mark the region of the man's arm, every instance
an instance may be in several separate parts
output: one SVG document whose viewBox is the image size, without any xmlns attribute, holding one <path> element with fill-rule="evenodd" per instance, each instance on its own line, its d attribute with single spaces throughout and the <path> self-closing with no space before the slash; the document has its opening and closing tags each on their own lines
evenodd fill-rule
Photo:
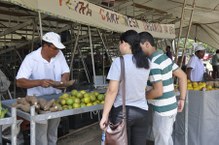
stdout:
<svg viewBox="0 0 219 145">
<path fill-rule="evenodd" d="M 70 75 L 70 73 L 64 73 L 63 75 L 62 73 L 61 80 L 63 82 L 69 81 Z"/>
<path fill-rule="evenodd" d="M 163 86 L 162 81 L 157 81 L 159 82 L 154 82 L 153 85 L 152 89 L 150 91 L 146 92 L 146 98 L 149 99 L 154 99 L 159 97 L 162 96 L 163 92 Z"/>
<path fill-rule="evenodd" d="M 25 78 L 21 78 L 16 80 L 16 84 L 18 87 L 25 88 L 31 88 L 40 86 L 45 88 L 50 87 L 53 81 L 48 79 L 36 80 L 30 80 Z"/>
<path fill-rule="evenodd" d="M 177 77 L 179 81 L 179 82 L 180 98 L 178 104 L 178 112 L 182 112 L 182 111 L 184 107 L 184 103 L 186 95 L 187 89 L 187 78 L 185 73 L 179 68 L 173 72 L 173 75 Z"/>
<path fill-rule="evenodd" d="M 191 74 L 192 68 L 187 68 L 186 71 L 188 81 L 189 80 L 191 80 Z"/>
</svg>

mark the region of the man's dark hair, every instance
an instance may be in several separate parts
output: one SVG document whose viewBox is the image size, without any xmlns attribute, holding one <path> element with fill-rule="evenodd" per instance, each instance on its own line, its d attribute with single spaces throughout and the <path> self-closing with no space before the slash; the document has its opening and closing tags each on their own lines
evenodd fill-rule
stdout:
<svg viewBox="0 0 219 145">
<path fill-rule="evenodd" d="M 219 49 L 215 51 L 217 52 L 215 53 L 219 53 Z"/>
<path fill-rule="evenodd" d="M 155 44 L 153 36 L 149 33 L 147 32 L 141 32 L 140 34 L 139 32 L 140 38 L 140 43 L 143 43 L 148 42 L 152 45 L 151 46 L 155 47 Z"/>
</svg>

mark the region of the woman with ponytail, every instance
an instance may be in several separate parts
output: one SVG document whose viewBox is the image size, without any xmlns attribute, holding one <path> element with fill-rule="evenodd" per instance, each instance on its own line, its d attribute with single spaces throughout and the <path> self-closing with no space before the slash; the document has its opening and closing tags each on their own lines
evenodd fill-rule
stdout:
<svg viewBox="0 0 219 145">
<path fill-rule="evenodd" d="M 119 49 L 124 59 L 125 71 L 125 86 L 126 94 L 125 98 L 126 103 L 127 123 L 128 141 L 129 145 L 146 145 L 146 126 L 147 112 L 148 108 L 147 101 L 145 98 L 145 91 L 148 78 L 149 74 L 149 61 L 145 54 L 142 51 L 140 47 L 140 38 L 137 32 L 133 30 L 129 30 L 121 34 L 119 45 Z M 120 58 L 116 58 L 112 64 L 109 71 L 107 78 L 110 80 L 107 92 L 106 93 L 104 108 L 102 118 L 100 123 L 100 127 L 102 130 L 106 130 L 108 119 L 114 123 L 120 122 L 121 119 L 119 114 L 123 113 L 122 112 L 122 87 L 120 82 L 121 74 L 121 69 Z M 110 112 L 110 117 L 108 116 Z"/>
</svg>

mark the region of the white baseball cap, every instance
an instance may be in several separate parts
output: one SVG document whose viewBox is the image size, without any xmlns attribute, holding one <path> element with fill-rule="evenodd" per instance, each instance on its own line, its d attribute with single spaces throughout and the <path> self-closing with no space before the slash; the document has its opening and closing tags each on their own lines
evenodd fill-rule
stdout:
<svg viewBox="0 0 219 145">
<path fill-rule="evenodd" d="M 195 52 L 200 51 L 201 49 L 201 51 L 206 49 L 201 45 L 197 45 L 195 48 Z"/>
<path fill-rule="evenodd" d="M 60 49 L 64 49 L 65 47 L 61 42 L 61 40 L 60 35 L 59 35 L 56 33 L 53 32 L 49 32 L 47 33 L 44 35 L 43 35 L 42 39 L 47 42 L 52 43 L 56 48 Z"/>
</svg>

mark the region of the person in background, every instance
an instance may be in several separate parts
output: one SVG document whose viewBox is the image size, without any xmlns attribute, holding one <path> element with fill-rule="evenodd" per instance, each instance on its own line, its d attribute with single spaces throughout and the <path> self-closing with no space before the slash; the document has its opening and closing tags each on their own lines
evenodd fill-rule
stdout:
<svg viewBox="0 0 219 145">
<path fill-rule="evenodd" d="M 182 112 L 184 105 L 186 95 L 187 87 L 187 78 L 185 73 L 169 58 L 161 51 L 156 49 L 154 39 L 150 33 L 146 32 L 142 32 L 138 35 L 140 35 L 140 45 L 143 51 L 150 59 L 151 63 L 150 68 L 150 72 L 147 89 L 146 97 L 153 111 L 153 115 L 152 128 L 155 139 L 155 145 L 173 145 L 172 134 L 173 126 L 177 112 Z M 177 105 L 177 101 L 174 90 L 174 83 L 173 76 L 177 77 L 179 81 L 179 88 L 180 94 L 179 99 Z"/>
<path fill-rule="evenodd" d="M 212 57 L 212 65 L 213 69 L 212 76 L 214 79 L 219 78 L 219 50 L 216 50 L 216 54 Z"/>
<path fill-rule="evenodd" d="M 52 87 L 53 81 L 60 81 L 60 84 L 64 82 L 69 80 L 70 71 L 64 56 L 61 50 L 66 47 L 61 43 L 60 36 L 53 32 L 48 32 L 43 36 L 42 41 L 42 47 L 41 47 L 27 55 L 23 61 L 20 67 L 16 77 L 16 83 L 18 87 L 25 88 L 27 89 L 27 95 L 31 96 L 36 95 L 34 96 L 39 96 L 62 93 L 59 89 Z M 57 131 L 60 120 L 60 117 L 55 119 L 51 119 L 47 121 L 38 123 L 36 125 L 36 145 L 56 145 L 57 139 Z"/>
<path fill-rule="evenodd" d="M 166 54 L 172 61 L 172 53 L 170 49 L 171 48 L 168 44 L 168 46 L 166 46 Z"/>
<path fill-rule="evenodd" d="M 146 125 L 148 105 L 147 106 L 147 101 L 145 98 L 145 93 L 146 85 L 149 75 L 149 61 L 145 54 L 144 55 L 140 47 L 140 40 L 139 36 L 137 32 L 133 30 L 129 30 L 121 34 L 120 39 L 119 49 L 124 58 L 125 72 L 125 77 L 126 95 L 125 97 L 126 101 L 127 125 L 128 141 L 129 145 L 146 145 L 146 137 L 147 129 Z M 102 118 L 100 122 L 100 128 L 105 131 L 107 128 L 108 118 L 114 123 L 118 123 L 121 119 L 120 115 L 122 112 L 122 83 L 120 83 L 121 73 L 121 69 L 120 58 L 116 58 L 113 62 L 111 66 L 107 77 L 110 81 L 106 94 L 105 101 Z M 108 117 L 110 112 L 110 118 Z"/>
<path fill-rule="evenodd" d="M 198 81 L 203 81 L 204 79 L 205 70 L 204 65 L 202 59 L 204 57 L 205 53 L 205 48 L 201 45 L 197 45 L 195 48 L 195 55 L 192 56 L 189 61 L 187 65 L 187 71 L 186 69 L 187 77 L 189 80 L 197 82 Z"/>
</svg>

